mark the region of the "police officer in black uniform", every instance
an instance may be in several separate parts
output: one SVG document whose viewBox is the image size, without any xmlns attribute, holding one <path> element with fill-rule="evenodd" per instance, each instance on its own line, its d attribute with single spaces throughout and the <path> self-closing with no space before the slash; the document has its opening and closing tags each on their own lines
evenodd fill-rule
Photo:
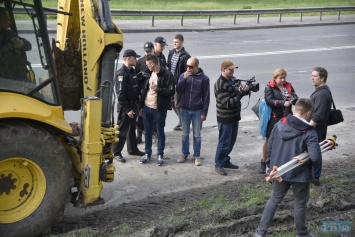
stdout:
<svg viewBox="0 0 355 237">
<path fill-rule="evenodd" d="M 118 118 L 117 123 L 119 126 L 119 135 L 118 133 L 119 142 L 114 144 L 113 152 L 116 160 L 123 163 L 127 160 L 122 156 L 122 151 L 127 139 L 127 150 L 130 155 L 143 156 L 145 153 L 139 150 L 137 146 L 137 141 L 135 132 L 136 128 L 136 120 L 138 115 L 138 111 L 137 104 L 139 98 L 140 88 L 138 81 L 137 75 L 134 68 L 133 68 L 136 64 L 137 60 L 140 56 L 132 49 L 128 49 L 124 51 L 123 59 L 124 61 L 122 67 L 116 72 L 116 76 L 115 87 L 117 95 L 118 101 L 117 109 L 118 113 Z"/>
</svg>

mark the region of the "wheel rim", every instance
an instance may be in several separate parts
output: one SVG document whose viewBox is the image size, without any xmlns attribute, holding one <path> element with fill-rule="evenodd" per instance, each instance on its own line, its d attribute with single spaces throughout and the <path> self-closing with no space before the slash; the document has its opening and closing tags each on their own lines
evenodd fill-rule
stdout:
<svg viewBox="0 0 355 237">
<path fill-rule="evenodd" d="M 35 211 L 42 201 L 45 195 L 46 189 L 46 178 L 44 172 L 36 163 L 26 158 L 14 157 L 15 158 L 10 158 L 0 161 L 0 223 L 11 223 L 19 221 L 25 218 Z"/>
</svg>

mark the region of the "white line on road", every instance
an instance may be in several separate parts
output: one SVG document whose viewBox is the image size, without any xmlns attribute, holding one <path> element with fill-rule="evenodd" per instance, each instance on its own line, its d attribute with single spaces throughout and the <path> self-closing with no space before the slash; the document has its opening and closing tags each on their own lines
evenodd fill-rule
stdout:
<svg viewBox="0 0 355 237">
<path fill-rule="evenodd" d="M 217 55 L 205 56 L 197 56 L 198 60 L 204 59 L 208 59 L 227 58 L 248 57 L 256 56 L 275 55 L 285 54 L 302 53 L 313 52 L 326 51 L 337 50 L 350 49 L 354 49 L 355 45 L 353 46 L 341 46 L 337 47 L 319 48 L 308 49 L 290 50 L 281 51 L 265 52 L 254 53 L 236 54 Z M 42 67 L 41 64 L 33 64 L 32 67 Z M 119 59 L 118 63 L 123 63 L 123 61 Z"/>
<path fill-rule="evenodd" d="M 350 49 L 354 49 L 355 47 L 355 46 L 340 46 L 338 47 L 319 48 L 307 49 L 291 50 L 283 51 L 263 52 L 255 53 L 235 54 L 220 55 L 204 56 L 198 56 L 196 57 L 200 60 L 203 59 L 207 59 L 226 58 L 247 57 L 254 56 L 276 55 L 281 54 L 289 54 L 298 53 L 313 52 L 326 51 L 335 50 Z"/>
</svg>

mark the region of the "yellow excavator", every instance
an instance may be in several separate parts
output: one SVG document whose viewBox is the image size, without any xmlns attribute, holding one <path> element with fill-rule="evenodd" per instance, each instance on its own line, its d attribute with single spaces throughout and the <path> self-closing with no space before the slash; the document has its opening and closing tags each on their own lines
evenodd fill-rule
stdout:
<svg viewBox="0 0 355 237">
<path fill-rule="evenodd" d="M 112 146 L 117 139 L 117 128 L 113 121 L 115 64 L 123 45 L 123 35 L 120 29 L 113 23 L 108 0 L 59 0 L 57 9 L 42 6 L 41 0 L 0 0 L 0 162 L 0 236 L 12 237 L 19 236 L 38 236 L 48 232 L 51 226 L 62 214 L 66 204 L 72 201 L 77 207 L 104 203 L 100 196 L 104 182 L 113 182 L 115 169 L 113 162 Z M 56 39 L 49 40 L 47 18 L 56 16 L 57 21 L 56 32 Z M 78 121 L 70 122 L 66 121 L 64 111 L 77 111 Z"/>
</svg>

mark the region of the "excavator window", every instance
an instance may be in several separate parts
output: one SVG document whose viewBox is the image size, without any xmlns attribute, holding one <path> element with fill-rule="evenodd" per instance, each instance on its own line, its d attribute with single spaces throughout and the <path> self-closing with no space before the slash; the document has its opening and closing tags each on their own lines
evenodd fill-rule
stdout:
<svg viewBox="0 0 355 237">
<path fill-rule="evenodd" d="M 46 20 L 43 12 L 38 12 L 36 5 L 38 1 L 15 1 L 5 0 L 0 2 L 0 91 L 13 92 L 23 94 L 45 102 L 54 105 L 60 104 L 58 89 L 57 89 L 50 45 L 46 27 Z"/>
</svg>

